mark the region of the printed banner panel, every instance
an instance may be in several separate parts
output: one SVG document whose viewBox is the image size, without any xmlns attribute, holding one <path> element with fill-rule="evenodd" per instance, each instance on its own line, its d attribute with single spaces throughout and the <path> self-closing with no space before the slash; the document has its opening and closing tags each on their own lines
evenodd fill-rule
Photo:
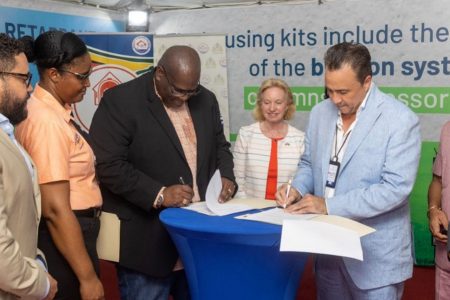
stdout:
<svg viewBox="0 0 450 300">
<path fill-rule="evenodd" d="M 93 64 L 90 79 L 90 86 L 87 88 L 84 100 L 80 103 L 74 104 L 74 112 L 81 125 L 87 130 L 89 129 L 93 115 L 100 102 L 104 92 L 108 89 L 137 77 L 141 74 L 150 70 L 153 66 L 153 35 L 149 34 L 119 33 L 115 34 L 80 34 L 80 37 L 84 40 L 88 47 Z"/>
</svg>

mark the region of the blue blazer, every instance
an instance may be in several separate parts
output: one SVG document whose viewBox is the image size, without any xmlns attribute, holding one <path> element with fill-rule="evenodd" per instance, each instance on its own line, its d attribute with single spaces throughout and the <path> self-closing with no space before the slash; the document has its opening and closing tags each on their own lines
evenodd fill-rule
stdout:
<svg viewBox="0 0 450 300">
<path fill-rule="evenodd" d="M 411 277 L 413 264 L 412 257 L 411 230 L 408 197 L 415 181 L 420 156 L 421 144 L 419 121 L 417 116 L 402 103 L 383 93 L 373 84 L 365 106 L 361 111 L 348 143 L 341 165 L 334 196 L 326 199 L 327 208 L 330 215 L 337 215 L 349 218 L 375 228 L 376 232 L 361 238 L 364 262 L 344 257 L 345 265 L 356 286 L 362 289 L 369 289 L 401 282 Z M 305 143 L 305 151 L 301 159 L 298 170 L 292 185 L 303 195 L 308 193 L 323 197 L 327 173 L 332 150 L 336 124 L 338 117 L 338 109 L 328 98 L 314 107 L 311 113 Z"/>
</svg>

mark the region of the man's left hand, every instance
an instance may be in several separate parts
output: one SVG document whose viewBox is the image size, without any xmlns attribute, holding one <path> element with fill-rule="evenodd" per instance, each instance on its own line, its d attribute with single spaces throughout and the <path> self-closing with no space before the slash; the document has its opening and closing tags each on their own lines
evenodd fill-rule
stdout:
<svg viewBox="0 0 450 300">
<path fill-rule="evenodd" d="M 308 213 L 315 214 L 327 214 L 326 203 L 324 198 L 316 196 L 310 194 L 306 194 L 301 200 L 293 204 L 288 206 L 286 209 L 287 212 L 295 214 L 304 214 Z"/>
<path fill-rule="evenodd" d="M 235 190 L 235 184 L 230 180 L 224 177 L 221 177 L 222 183 L 222 189 L 218 199 L 221 204 L 230 200 L 234 194 Z"/>
</svg>

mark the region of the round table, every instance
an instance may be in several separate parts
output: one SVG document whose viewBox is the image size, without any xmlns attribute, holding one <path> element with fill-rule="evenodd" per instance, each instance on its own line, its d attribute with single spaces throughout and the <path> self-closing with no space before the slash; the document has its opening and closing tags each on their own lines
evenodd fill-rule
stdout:
<svg viewBox="0 0 450 300">
<path fill-rule="evenodd" d="M 180 208 L 168 208 L 161 212 L 160 219 L 170 234 L 179 252 L 185 268 L 192 299 L 197 300 L 226 299 L 242 299 L 246 300 L 255 299 L 268 299 L 272 300 L 295 299 L 300 278 L 308 255 L 304 253 L 280 252 L 279 247 L 281 235 L 281 226 L 245 220 L 235 219 L 234 216 L 242 213 L 226 216 L 211 216 Z"/>
</svg>

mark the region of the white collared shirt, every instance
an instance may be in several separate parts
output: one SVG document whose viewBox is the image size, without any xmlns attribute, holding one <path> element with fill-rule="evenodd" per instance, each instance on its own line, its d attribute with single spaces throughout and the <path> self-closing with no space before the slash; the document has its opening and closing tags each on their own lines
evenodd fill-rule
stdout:
<svg viewBox="0 0 450 300">
<path fill-rule="evenodd" d="M 4 131 L 8 136 L 13 143 L 20 151 L 25 161 L 32 179 L 34 180 L 34 174 L 32 165 L 30 160 L 25 152 L 25 150 L 19 144 L 16 139 L 14 135 L 14 128 L 7 117 L 0 113 L 0 129 Z"/>
<path fill-rule="evenodd" d="M 338 118 L 336 124 L 336 133 L 333 140 L 332 148 L 330 158 L 331 160 L 337 153 L 337 161 L 341 163 L 343 158 L 353 130 L 356 125 L 360 115 L 361 111 L 365 108 L 367 100 L 373 88 L 374 84 L 372 82 L 371 85 L 356 113 L 356 117 L 346 132 L 344 132 L 343 127 L 342 115 L 340 111 L 338 111 Z M 324 194 L 326 200 L 327 199 L 334 196 L 335 189 L 326 186 Z M 335 149 L 335 145 L 337 145 L 337 150 Z"/>
</svg>

